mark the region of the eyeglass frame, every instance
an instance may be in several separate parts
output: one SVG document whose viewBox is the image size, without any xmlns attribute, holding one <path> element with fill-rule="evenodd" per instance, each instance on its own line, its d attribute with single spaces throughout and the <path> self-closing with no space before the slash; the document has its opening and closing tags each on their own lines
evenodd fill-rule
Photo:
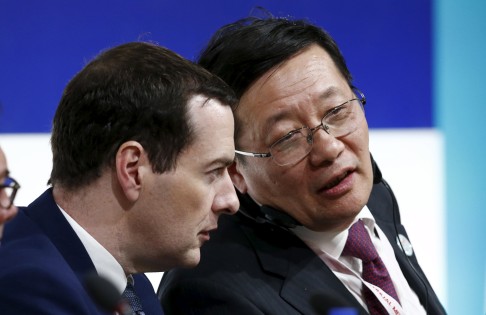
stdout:
<svg viewBox="0 0 486 315">
<path fill-rule="evenodd" d="M 8 206 L 4 206 L 0 200 L 0 206 L 3 208 L 8 209 L 12 206 L 15 199 L 17 193 L 21 186 L 20 185 L 14 178 L 7 176 L 4 182 L 4 183 L 0 184 L 0 190 L 2 190 L 6 188 L 11 188 L 13 189 L 12 193 L 9 197 L 9 202 Z M 9 184 L 5 184 L 5 181 L 6 182 L 10 182 Z"/>
<path fill-rule="evenodd" d="M 269 150 L 273 146 L 279 142 L 288 135 L 299 131 L 306 128 L 310 131 L 309 135 L 312 141 L 311 148 L 305 155 L 296 161 L 284 164 L 283 165 L 279 164 L 273 159 L 274 163 L 280 166 L 286 166 L 291 164 L 295 164 L 302 160 L 309 154 L 312 149 L 314 133 L 318 130 L 322 128 L 327 134 L 331 135 L 329 131 L 330 127 L 326 123 L 326 126 L 323 122 L 327 115 L 337 108 L 346 104 L 354 101 L 358 101 L 363 109 L 366 102 L 366 98 L 364 94 L 357 88 L 353 87 L 352 90 L 355 95 L 355 97 L 338 105 L 333 107 L 328 111 L 324 115 L 321 119 L 321 123 L 313 128 L 306 126 L 296 129 L 290 131 L 285 135 L 274 142 L 269 146 Z M 261 153 L 249 152 L 235 149 L 235 153 L 244 156 L 263 158 L 268 158 L 273 156 L 270 151 L 266 153 Z"/>
</svg>

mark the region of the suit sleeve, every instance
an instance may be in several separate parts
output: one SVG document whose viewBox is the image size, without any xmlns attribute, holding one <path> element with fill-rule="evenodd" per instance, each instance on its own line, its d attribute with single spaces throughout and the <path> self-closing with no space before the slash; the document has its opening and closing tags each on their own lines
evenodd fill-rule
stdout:
<svg viewBox="0 0 486 315">
<path fill-rule="evenodd" d="M 32 264 L 28 265 L 22 264 L 28 268 L 23 268 L 16 267 L 10 268 L 3 266 L 0 275 L 0 314 L 31 314 L 42 315 L 71 314 L 75 315 L 88 314 L 93 314 L 92 304 L 88 300 L 88 296 L 84 295 L 82 286 L 77 279 L 73 282 L 72 280 L 63 278 L 61 274 L 54 275 L 45 270 L 45 266 Z"/>
<path fill-rule="evenodd" d="M 189 279 L 180 281 L 167 288 L 162 294 L 161 301 L 165 315 L 185 314 L 186 315 L 208 315 L 212 314 L 231 315 L 262 315 L 263 313 L 253 304 L 243 296 L 239 295 L 228 289 L 219 285 L 206 280 L 193 280 Z"/>
</svg>

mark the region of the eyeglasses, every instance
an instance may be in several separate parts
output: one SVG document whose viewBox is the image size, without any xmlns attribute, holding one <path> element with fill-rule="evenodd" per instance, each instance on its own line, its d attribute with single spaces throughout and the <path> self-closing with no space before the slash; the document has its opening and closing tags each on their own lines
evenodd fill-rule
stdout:
<svg viewBox="0 0 486 315">
<path fill-rule="evenodd" d="M 7 209 L 11 207 L 13 203 L 18 190 L 20 186 L 16 180 L 10 177 L 7 177 L 4 182 L 0 185 L 0 206 L 3 208 Z"/>
<path fill-rule="evenodd" d="M 359 125 L 364 117 L 364 106 L 366 103 L 366 99 L 363 93 L 357 89 L 352 89 L 356 97 L 330 109 L 321 120 L 320 124 L 313 128 L 305 126 L 301 128 L 291 131 L 271 145 L 268 153 L 257 153 L 234 150 L 237 154 L 245 156 L 264 158 L 272 157 L 273 161 L 280 166 L 284 166 L 297 163 L 308 155 L 312 149 L 314 134 L 317 130 L 322 129 L 328 134 L 337 138 L 345 136 L 350 134 L 357 130 Z"/>
</svg>

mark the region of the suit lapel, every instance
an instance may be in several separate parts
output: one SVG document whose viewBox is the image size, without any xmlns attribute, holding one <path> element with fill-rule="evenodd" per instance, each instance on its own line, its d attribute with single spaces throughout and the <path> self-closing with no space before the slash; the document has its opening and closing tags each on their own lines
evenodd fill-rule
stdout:
<svg viewBox="0 0 486 315">
<path fill-rule="evenodd" d="M 95 267 L 81 241 L 60 211 L 53 198 L 52 193 L 52 189 L 49 189 L 25 209 L 25 213 L 39 226 L 55 246 L 76 274 L 81 284 L 85 282 L 85 276 L 89 273 L 96 272 Z M 134 275 L 135 281 L 135 288 L 141 298 L 146 314 L 162 314 L 161 306 L 156 297 L 153 287 L 144 274 Z"/>
<path fill-rule="evenodd" d="M 421 304 L 425 306 L 426 302 L 424 299 L 425 296 L 433 294 L 435 295 L 425 275 L 420 267 L 414 252 L 412 256 L 407 257 L 397 242 L 397 233 L 401 234 L 404 236 L 408 237 L 404 228 L 401 224 L 397 223 L 397 232 L 393 223 L 392 223 L 377 219 L 378 224 L 387 237 L 394 250 L 395 257 L 403 274 L 411 288 L 418 296 Z"/>
<path fill-rule="evenodd" d="M 283 282 L 280 294 L 282 298 L 300 312 L 304 314 L 319 314 L 325 305 L 348 306 L 354 307 L 364 313 L 364 309 L 321 259 L 297 237 L 290 233 L 266 226 L 267 231 L 260 230 L 255 233 L 255 228 L 243 226 L 243 229 L 250 240 L 264 270 L 282 278 Z M 278 242 L 272 242 L 266 240 L 278 240 Z"/>
<path fill-rule="evenodd" d="M 59 251 L 66 261 L 77 275 L 82 284 L 84 281 L 84 276 L 90 272 L 96 271 L 94 265 L 89 256 L 83 244 L 60 211 L 53 198 L 52 193 L 52 189 L 49 189 L 26 208 L 25 212 L 43 231 Z"/>
</svg>

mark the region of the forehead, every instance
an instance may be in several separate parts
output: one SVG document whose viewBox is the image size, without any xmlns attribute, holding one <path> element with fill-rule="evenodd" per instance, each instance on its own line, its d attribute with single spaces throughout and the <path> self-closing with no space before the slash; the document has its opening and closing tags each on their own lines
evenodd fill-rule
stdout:
<svg viewBox="0 0 486 315">
<path fill-rule="evenodd" d="M 277 116 L 285 115 L 286 111 L 302 110 L 305 105 L 310 104 L 318 99 L 337 97 L 349 91 L 349 86 L 329 55 L 324 49 L 317 45 L 313 45 L 265 74 L 251 85 L 241 98 L 237 111 L 238 119 L 244 123 L 256 124 L 260 122 L 267 123 Z"/>
<path fill-rule="evenodd" d="M 233 115 L 230 106 L 224 105 L 219 101 L 214 99 L 209 99 L 202 95 L 196 95 L 189 100 L 188 107 L 189 118 L 191 125 L 194 129 L 196 138 L 202 135 L 210 133 L 215 129 L 229 129 L 233 128 Z"/>
<path fill-rule="evenodd" d="M 193 97 L 189 100 L 188 109 L 190 123 L 194 133 L 194 140 L 186 151 L 199 154 L 192 159 L 205 159 L 224 158 L 232 160 L 234 156 L 234 143 L 233 139 L 234 125 L 233 115 L 230 106 L 222 105 L 218 100 L 210 99 L 204 96 L 199 95 Z"/>
</svg>

